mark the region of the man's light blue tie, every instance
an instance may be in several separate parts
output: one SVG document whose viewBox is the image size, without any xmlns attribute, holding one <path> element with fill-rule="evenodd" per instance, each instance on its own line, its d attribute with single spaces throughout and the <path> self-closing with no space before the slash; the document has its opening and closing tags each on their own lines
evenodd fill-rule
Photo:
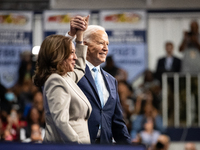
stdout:
<svg viewBox="0 0 200 150">
<path fill-rule="evenodd" d="M 94 71 L 94 79 L 98 92 L 101 103 L 102 109 L 104 105 L 103 91 L 101 83 L 102 84 L 101 82 L 100 84 L 99 77 L 99 73 L 97 68 L 95 66 L 92 70 Z"/>
</svg>

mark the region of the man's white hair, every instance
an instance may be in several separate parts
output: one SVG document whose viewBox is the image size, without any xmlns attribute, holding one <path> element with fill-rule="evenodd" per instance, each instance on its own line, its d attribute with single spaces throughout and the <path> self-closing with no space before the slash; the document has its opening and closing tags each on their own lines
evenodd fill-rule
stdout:
<svg viewBox="0 0 200 150">
<path fill-rule="evenodd" d="M 90 42 L 92 38 L 92 35 L 98 31 L 101 30 L 101 31 L 105 31 L 105 28 L 101 26 L 97 25 L 90 25 L 86 28 L 88 29 L 84 32 L 83 36 L 83 40 L 87 42 Z"/>
</svg>

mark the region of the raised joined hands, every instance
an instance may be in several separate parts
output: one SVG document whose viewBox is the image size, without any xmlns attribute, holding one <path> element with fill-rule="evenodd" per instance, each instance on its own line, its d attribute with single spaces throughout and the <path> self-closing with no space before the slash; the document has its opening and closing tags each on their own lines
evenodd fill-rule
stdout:
<svg viewBox="0 0 200 150">
<path fill-rule="evenodd" d="M 77 30 L 80 34 L 80 32 L 84 32 L 87 28 L 88 27 L 89 19 L 90 16 L 89 15 L 85 17 L 77 16 L 75 18 L 71 19 L 70 24 L 70 30 L 68 34 L 71 36 L 75 36 L 77 34 Z"/>
</svg>

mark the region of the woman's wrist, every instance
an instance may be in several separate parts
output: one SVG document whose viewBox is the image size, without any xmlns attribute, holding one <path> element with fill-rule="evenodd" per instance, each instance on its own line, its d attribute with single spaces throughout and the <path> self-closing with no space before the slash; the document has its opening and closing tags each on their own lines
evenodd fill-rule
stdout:
<svg viewBox="0 0 200 150">
<path fill-rule="evenodd" d="M 83 32 L 81 31 L 77 31 L 76 36 L 76 40 L 74 41 L 78 44 L 83 44 Z"/>
<path fill-rule="evenodd" d="M 77 44 L 81 44 L 82 46 L 83 42 L 84 41 L 80 41 L 76 39 L 75 41 Z"/>
</svg>

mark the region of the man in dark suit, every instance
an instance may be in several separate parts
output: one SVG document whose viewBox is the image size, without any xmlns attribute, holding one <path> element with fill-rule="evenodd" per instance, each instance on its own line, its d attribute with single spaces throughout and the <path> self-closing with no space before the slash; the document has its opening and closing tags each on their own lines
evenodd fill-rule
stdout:
<svg viewBox="0 0 200 150">
<path fill-rule="evenodd" d="M 161 84 L 162 82 L 162 74 L 166 72 L 180 72 L 181 68 L 181 60 L 178 58 L 174 56 L 173 55 L 173 43 L 171 42 L 166 42 L 165 47 L 166 52 L 166 56 L 162 58 L 159 59 L 157 65 L 156 73 L 156 77 L 160 82 Z"/>
<path fill-rule="evenodd" d="M 162 74 L 165 73 L 170 73 L 180 72 L 181 70 L 181 60 L 173 55 L 173 43 L 171 42 L 166 42 L 165 44 L 166 56 L 158 60 L 156 72 L 156 77 L 160 82 L 162 85 Z M 169 88 L 168 89 L 168 103 L 170 106 L 168 105 L 168 111 L 170 120 L 173 120 L 174 114 L 174 83 L 174 79 L 171 77 L 170 76 L 167 80 Z"/>
<path fill-rule="evenodd" d="M 131 143 L 130 135 L 129 134 L 125 123 L 123 119 L 122 111 L 117 88 L 117 83 L 116 79 L 102 69 L 100 66 L 101 63 L 105 62 L 108 51 L 108 45 L 109 43 L 108 36 L 103 27 L 95 25 L 90 25 L 84 33 L 84 44 L 88 46 L 86 61 L 85 75 L 78 83 L 78 85 L 84 93 L 90 102 L 92 107 L 92 112 L 90 117 L 88 121 L 89 133 L 90 133 L 91 143 L 110 144 L 114 141 L 118 144 L 126 144 Z M 74 37 L 76 30 L 72 28 L 77 23 L 72 20 L 71 23 L 71 31 L 67 34 Z"/>
</svg>

